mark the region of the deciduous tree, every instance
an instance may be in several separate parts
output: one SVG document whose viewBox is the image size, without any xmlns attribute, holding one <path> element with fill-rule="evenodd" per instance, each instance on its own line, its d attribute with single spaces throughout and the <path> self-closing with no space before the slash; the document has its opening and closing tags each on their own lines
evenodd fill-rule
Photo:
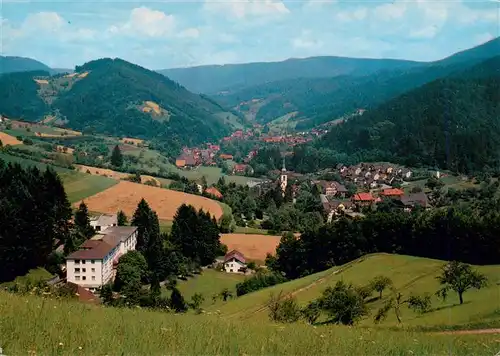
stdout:
<svg viewBox="0 0 500 356">
<path fill-rule="evenodd" d="M 457 293 L 459 298 L 460 304 L 463 304 L 463 294 L 470 289 L 481 289 L 487 285 L 487 280 L 486 276 L 472 269 L 470 265 L 456 261 L 452 261 L 442 268 L 442 274 L 436 278 L 443 287 L 437 291 L 436 294 L 444 299 L 447 298 L 449 291 L 453 291 Z"/>
</svg>

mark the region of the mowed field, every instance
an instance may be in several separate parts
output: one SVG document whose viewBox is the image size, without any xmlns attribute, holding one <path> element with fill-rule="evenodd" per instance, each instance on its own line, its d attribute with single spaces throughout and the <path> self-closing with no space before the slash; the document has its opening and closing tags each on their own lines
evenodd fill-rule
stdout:
<svg viewBox="0 0 500 356">
<path fill-rule="evenodd" d="M 15 137 L 10 135 L 3 132 L 0 132 L 0 140 L 4 146 L 6 145 L 10 145 L 14 146 L 15 145 L 19 145 L 23 143 L 20 141 Z"/>
<path fill-rule="evenodd" d="M 281 238 L 280 236 L 265 235 L 257 234 L 246 234 L 233 233 L 229 234 L 221 234 L 221 242 L 228 246 L 228 251 L 237 250 L 243 254 L 247 259 L 254 260 L 261 262 L 265 260 L 267 253 L 274 254 Z"/>
<path fill-rule="evenodd" d="M 128 177 L 132 174 L 128 173 L 119 172 L 109 169 L 101 168 L 89 166 L 81 165 L 75 165 L 80 172 L 89 174 L 94 175 L 99 175 L 108 177 L 113 179 L 120 180 Z M 155 181 L 158 186 L 161 186 L 161 182 L 157 178 L 147 175 L 141 175 L 141 182 L 143 183 L 147 181 L 151 180 Z"/>
<path fill-rule="evenodd" d="M 120 181 L 119 183 L 110 188 L 90 197 L 86 198 L 85 201 L 90 211 L 105 213 L 115 213 L 119 210 L 123 210 L 128 217 L 132 216 L 140 200 L 143 198 L 148 202 L 151 208 L 157 212 L 159 219 L 164 220 L 172 220 L 179 206 L 183 204 L 188 204 L 192 205 L 197 209 L 202 209 L 219 219 L 223 213 L 222 208 L 217 201 L 199 196 L 171 190 L 134 183 L 126 181 Z"/>
</svg>

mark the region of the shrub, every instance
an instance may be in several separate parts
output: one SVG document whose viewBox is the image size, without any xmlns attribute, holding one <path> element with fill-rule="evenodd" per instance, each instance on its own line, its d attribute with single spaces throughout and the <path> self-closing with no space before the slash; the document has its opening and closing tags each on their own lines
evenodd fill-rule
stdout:
<svg viewBox="0 0 500 356">
<path fill-rule="evenodd" d="M 352 285 L 348 285 L 342 281 L 338 281 L 334 287 L 328 287 L 323 293 L 318 302 L 322 310 L 328 313 L 332 322 L 347 325 L 352 325 L 363 316 L 367 314 L 367 310 L 365 302 L 361 295 L 356 290 Z"/>
<path fill-rule="evenodd" d="M 316 322 L 320 315 L 321 311 L 320 305 L 318 301 L 312 301 L 304 308 L 303 308 L 301 312 L 303 317 L 306 319 L 308 323 L 313 324 Z"/>
<path fill-rule="evenodd" d="M 244 280 L 236 285 L 237 296 L 239 296 L 255 291 L 271 286 L 278 284 L 283 283 L 287 280 L 285 277 L 280 274 L 271 272 L 259 272 L 251 277 Z"/>
<path fill-rule="evenodd" d="M 272 293 L 268 302 L 269 316 L 271 320 L 275 322 L 290 323 L 295 322 L 299 320 L 301 315 L 301 311 L 296 301 L 296 299 L 290 296 L 283 297 L 281 292 L 276 296 Z"/>
</svg>

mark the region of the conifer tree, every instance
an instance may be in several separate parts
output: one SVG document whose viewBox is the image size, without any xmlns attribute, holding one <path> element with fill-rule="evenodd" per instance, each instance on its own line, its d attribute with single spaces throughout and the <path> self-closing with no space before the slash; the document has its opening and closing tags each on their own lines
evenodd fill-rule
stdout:
<svg viewBox="0 0 500 356">
<path fill-rule="evenodd" d="M 119 210 L 117 214 L 117 222 L 118 226 L 125 226 L 128 222 L 127 216 L 125 214 L 122 210 Z"/>
<path fill-rule="evenodd" d="M 121 167 L 123 164 L 123 156 L 120 149 L 118 145 L 116 145 L 113 150 L 112 152 L 111 159 L 111 164 L 116 167 Z"/>
<path fill-rule="evenodd" d="M 83 237 L 88 238 L 92 237 L 96 233 L 90 224 L 90 221 L 88 213 L 88 209 L 83 200 L 79 206 L 78 210 L 75 212 L 74 221 L 76 231 L 80 233 Z"/>
</svg>

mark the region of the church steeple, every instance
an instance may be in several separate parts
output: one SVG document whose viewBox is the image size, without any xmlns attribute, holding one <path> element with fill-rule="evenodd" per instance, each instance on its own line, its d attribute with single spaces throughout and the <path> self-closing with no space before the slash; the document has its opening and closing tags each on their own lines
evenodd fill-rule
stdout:
<svg viewBox="0 0 500 356">
<path fill-rule="evenodd" d="M 283 157 L 283 159 L 282 172 L 286 172 L 285 161 L 285 157 Z"/>
</svg>

